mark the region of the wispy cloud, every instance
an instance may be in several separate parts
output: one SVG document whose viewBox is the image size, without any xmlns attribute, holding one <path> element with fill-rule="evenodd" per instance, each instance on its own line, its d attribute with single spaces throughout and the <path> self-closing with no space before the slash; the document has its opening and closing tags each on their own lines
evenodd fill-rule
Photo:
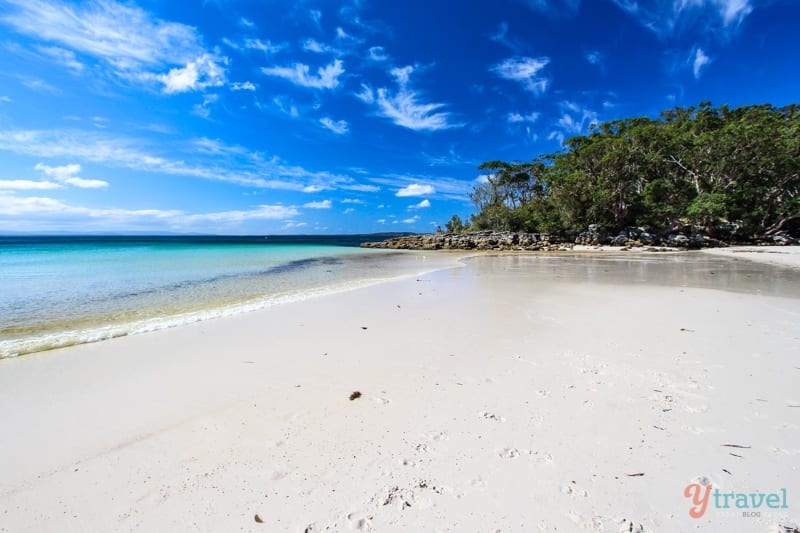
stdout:
<svg viewBox="0 0 800 533">
<path fill-rule="evenodd" d="M 201 89 L 206 86 L 224 83 L 226 59 L 204 48 L 201 37 L 194 28 L 183 24 L 161 20 L 138 7 L 109 0 L 93 0 L 77 3 L 70 3 L 59 0 L 6 0 L 14 9 L 0 17 L 0 21 L 20 32 L 40 41 L 56 43 L 73 57 L 56 51 L 75 68 L 77 64 L 76 52 L 99 60 L 114 75 L 126 80 L 146 83 L 162 82 L 166 93 Z"/>
<path fill-rule="evenodd" d="M 590 126 L 598 123 L 599 118 L 597 113 L 574 102 L 566 101 L 560 103 L 562 113 L 555 125 L 557 129 L 551 131 L 548 137 L 549 140 L 558 140 L 561 144 L 568 137 L 585 133 Z"/>
<path fill-rule="evenodd" d="M 435 194 L 436 190 L 433 186 L 424 184 L 413 183 L 405 187 L 404 187 L 397 191 L 395 196 L 400 197 L 415 197 L 431 195 Z"/>
<path fill-rule="evenodd" d="M 431 203 L 428 199 L 424 199 L 418 203 L 409 206 L 408 209 L 412 210 L 428 208 L 431 207 Z"/>
<path fill-rule="evenodd" d="M 339 76 L 345 73 L 345 69 L 341 60 L 337 59 L 330 64 L 326 66 L 318 68 L 316 75 L 310 73 L 310 68 L 308 65 L 297 63 L 290 67 L 282 66 L 268 67 L 264 67 L 260 70 L 266 75 L 285 79 L 296 85 L 303 87 L 319 89 L 335 89 L 339 84 Z"/>
<path fill-rule="evenodd" d="M 320 42 L 313 38 L 309 38 L 304 41 L 303 46 L 303 50 L 310 52 L 322 54 L 342 55 L 343 51 L 335 47 Z"/>
<path fill-rule="evenodd" d="M 699 28 L 710 35 L 724 36 L 739 26 L 747 16 L 751 14 L 754 8 L 750 0 L 679 0 L 668 2 L 657 0 L 613 0 L 619 8 L 634 17 L 643 25 L 662 38 L 666 38 L 676 32 L 691 28 Z"/>
<path fill-rule="evenodd" d="M 243 41 L 244 48 L 263 52 L 269 55 L 274 54 L 284 49 L 288 46 L 286 43 L 279 43 L 275 44 L 270 41 L 265 41 L 255 38 L 248 38 Z"/>
<path fill-rule="evenodd" d="M 699 79 L 704 68 L 712 61 L 710 57 L 706 55 L 702 49 L 698 47 L 694 52 L 690 58 L 692 65 L 693 72 L 695 79 Z"/>
<path fill-rule="evenodd" d="M 51 46 L 36 46 L 37 50 L 45 56 L 59 64 L 60 64 L 66 67 L 74 73 L 79 73 L 83 71 L 86 66 L 78 60 L 74 52 L 59 47 Z"/>
<path fill-rule="evenodd" d="M 348 124 L 345 120 L 341 120 L 335 121 L 328 117 L 324 117 L 320 119 L 320 123 L 327 129 L 338 135 L 343 135 L 349 132 L 349 128 Z"/>
<path fill-rule="evenodd" d="M 62 187 L 60 184 L 54 182 L 48 181 L 22 180 L 0 180 L 0 190 L 41 190 L 58 189 Z"/>
<path fill-rule="evenodd" d="M 396 125 L 417 131 L 436 131 L 460 127 L 464 125 L 451 122 L 452 116 L 450 112 L 438 111 L 446 106 L 440 103 L 424 103 L 420 102 L 421 95 L 409 87 L 410 78 L 414 71 L 414 67 L 407 66 L 402 68 L 395 68 L 390 71 L 398 86 L 398 90 L 393 93 L 386 88 L 381 88 L 374 90 L 366 84 L 362 84 L 362 91 L 355 95 L 366 104 L 375 106 L 379 115 L 389 119 Z"/>
<path fill-rule="evenodd" d="M 513 57 L 505 60 L 491 67 L 490 71 L 502 78 L 520 83 L 525 89 L 537 95 L 545 93 L 551 80 L 543 76 L 539 73 L 550 63 L 550 58 L 546 57 L 533 58 L 527 57 Z"/>
<path fill-rule="evenodd" d="M 275 157 L 268 157 L 240 146 L 225 144 L 219 141 L 199 140 L 187 144 L 179 143 L 168 146 L 155 145 L 143 139 L 113 136 L 81 130 L 0 130 L 0 149 L 32 157 L 51 158 L 66 158 L 167 176 L 183 176 L 232 183 L 246 187 L 296 191 L 301 192 L 312 186 L 317 190 L 336 189 L 374 192 L 377 188 L 373 185 L 360 183 L 351 177 L 326 171 L 312 171 L 300 166 L 289 165 Z M 181 158 L 161 156 L 162 151 L 185 155 Z"/>
<path fill-rule="evenodd" d="M 80 188 L 87 188 L 91 189 L 108 187 L 109 183 L 107 181 L 94 179 L 86 179 L 77 175 L 81 172 L 81 166 L 77 164 L 72 164 L 61 166 L 51 167 L 40 163 L 35 166 L 35 170 L 39 171 L 48 177 L 54 179 L 59 182 L 68 184 Z"/>
<path fill-rule="evenodd" d="M 598 66 L 602 66 L 603 60 L 604 58 L 602 53 L 596 50 L 591 50 L 584 53 L 584 58 L 585 56 L 586 61 L 592 65 Z"/>
<path fill-rule="evenodd" d="M 371 46 L 368 51 L 368 55 L 369 59 L 373 61 L 379 62 L 388 61 L 389 57 L 385 50 L 383 46 Z"/>
<path fill-rule="evenodd" d="M 211 105 L 219 100 L 219 96 L 216 94 L 205 94 L 201 103 L 194 105 L 192 111 L 195 115 L 208 119 L 211 113 Z"/>
<path fill-rule="evenodd" d="M 231 90 L 236 91 L 255 91 L 257 86 L 251 82 L 248 81 L 244 82 L 234 82 L 230 84 Z"/>
<path fill-rule="evenodd" d="M 565 10 L 571 13 L 574 13 L 578 11 L 580 7 L 580 0 L 521 0 L 532 9 L 539 12 L 556 13 Z"/>
<path fill-rule="evenodd" d="M 516 112 L 512 112 L 507 115 L 507 121 L 510 123 L 533 123 L 539 120 L 541 114 L 538 112 L 534 112 L 527 114 L 521 114 Z"/>
<path fill-rule="evenodd" d="M 86 232 L 98 228 L 107 230 L 139 228 L 183 230 L 189 229 L 218 231 L 220 224 L 235 227 L 250 221 L 276 220 L 280 222 L 300 215 L 295 207 L 279 205 L 259 205 L 250 209 L 200 213 L 190 213 L 178 210 L 144 208 L 140 209 L 76 206 L 55 198 L 36 196 L 19 196 L 0 192 L 0 229 L 17 229 L 23 221 L 25 226 L 33 231 L 45 229 L 72 227 Z"/>
</svg>

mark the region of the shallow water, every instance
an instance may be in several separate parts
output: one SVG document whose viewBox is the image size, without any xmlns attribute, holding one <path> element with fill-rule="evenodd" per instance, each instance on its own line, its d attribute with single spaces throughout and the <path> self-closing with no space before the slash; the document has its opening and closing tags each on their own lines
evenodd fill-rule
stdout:
<svg viewBox="0 0 800 533">
<path fill-rule="evenodd" d="M 275 304 L 348 289 L 437 268 L 452 262 L 452 258 L 414 253 L 356 248 L 350 239 L 269 238 L 150 237 L 80 238 L 0 238 L 0 357 L 17 355 L 167 327 L 256 309 Z"/>
<path fill-rule="evenodd" d="M 796 298 L 800 298 L 800 270 L 745 260 L 714 256 L 698 252 L 636 254 L 623 252 L 619 253 L 586 253 L 497 255 L 490 261 L 483 261 L 478 257 L 467 259 L 477 275 L 502 272 L 525 271 L 541 281 L 570 281 L 580 283 L 599 283 L 627 285 L 638 284 L 712 289 L 743 293 Z"/>
</svg>

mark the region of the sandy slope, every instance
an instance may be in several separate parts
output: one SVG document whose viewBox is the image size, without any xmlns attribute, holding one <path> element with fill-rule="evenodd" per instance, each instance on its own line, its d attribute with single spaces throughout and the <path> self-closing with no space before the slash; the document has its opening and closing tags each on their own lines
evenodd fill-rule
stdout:
<svg viewBox="0 0 800 533">
<path fill-rule="evenodd" d="M 442 531 L 768 531 L 800 518 L 800 286 L 797 271 L 695 254 L 675 256 L 505 256 L 471 258 L 464 267 L 226 319 L 0 362 L 0 425 L 4 434 L 0 459 L 0 531 Z M 787 490 L 789 506 L 746 519 L 739 510 L 709 508 L 702 519 L 691 519 L 684 486 L 703 477 L 721 490 L 748 493 Z"/>
</svg>

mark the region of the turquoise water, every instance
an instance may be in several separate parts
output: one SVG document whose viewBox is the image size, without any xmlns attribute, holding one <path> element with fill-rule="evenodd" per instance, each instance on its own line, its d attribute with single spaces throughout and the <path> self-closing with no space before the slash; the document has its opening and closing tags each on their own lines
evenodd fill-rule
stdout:
<svg viewBox="0 0 800 533">
<path fill-rule="evenodd" d="M 270 237 L 122 237 L 22 238 L 0 237 L 0 358 L 174 326 L 190 322 L 253 310 L 276 304 L 349 289 L 441 267 L 447 261 L 441 257 L 437 263 L 422 254 L 357 248 L 357 237 Z"/>
</svg>

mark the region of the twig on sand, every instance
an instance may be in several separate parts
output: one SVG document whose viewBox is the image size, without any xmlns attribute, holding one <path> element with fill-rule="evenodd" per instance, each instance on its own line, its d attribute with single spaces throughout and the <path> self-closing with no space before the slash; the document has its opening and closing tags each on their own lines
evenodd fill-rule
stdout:
<svg viewBox="0 0 800 533">
<path fill-rule="evenodd" d="M 363 394 L 359 391 L 355 391 L 350 394 L 349 399 L 352 401 L 361 397 L 362 395 Z"/>
<path fill-rule="evenodd" d="M 720 446 L 728 447 L 744 449 L 749 449 L 752 447 L 748 445 L 728 444 L 723 444 Z"/>
<path fill-rule="evenodd" d="M 644 472 L 640 472 L 638 473 L 626 474 L 626 476 L 631 477 L 640 477 L 645 475 L 645 473 Z"/>
</svg>

